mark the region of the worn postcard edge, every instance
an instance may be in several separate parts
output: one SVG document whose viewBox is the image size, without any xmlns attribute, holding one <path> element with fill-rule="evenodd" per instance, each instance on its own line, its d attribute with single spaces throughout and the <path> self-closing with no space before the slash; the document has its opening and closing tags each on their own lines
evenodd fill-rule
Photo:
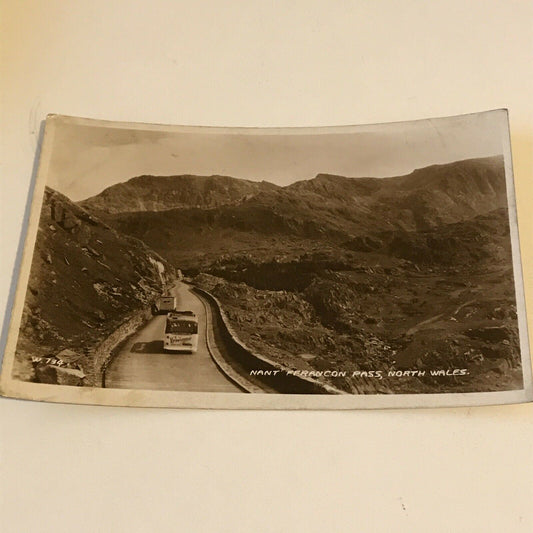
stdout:
<svg viewBox="0 0 533 533">
<path fill-rule="evenodd" d="M 205 132 L 227 134 L 235 133 L 258 134 L 307 134 L 311 133 L 320 134 L 357 131 L 375 124 L 347 126 L 324 126 L 313 128 L 250 128 L 190 126 L 180 126 L 106 121 L 52 114 L 47 116 L 37 175 L 32 194 L 32 199 L 21 264 L 17 278 L 17 284 L 0 379 L 0 396 L 49 402 L 141 407 L 238 409 L 341 409 L 451 407 L 520 403 L 533 401 L 533 389 L 522 266 L 521 260 L 508 113 L 505 108 L 484 113 L 501 113 L 506 125 L 502 130 L 502 139 L 508 202 L 514 276 L 523 376 L 523 390 L 470 393 L 415 394 L 329 395 L 223 393 L 91 388 L 21 382 L 12 378 L 11 374 L 33 254 L 36 240 L 57 123 L 64 123 L 105 127 L 193 133 Z M 422 120 L 442 120 L 455 117 L 443 117 Z M 403 121 L 407 124 L 416 121 Z"/>
</svg>

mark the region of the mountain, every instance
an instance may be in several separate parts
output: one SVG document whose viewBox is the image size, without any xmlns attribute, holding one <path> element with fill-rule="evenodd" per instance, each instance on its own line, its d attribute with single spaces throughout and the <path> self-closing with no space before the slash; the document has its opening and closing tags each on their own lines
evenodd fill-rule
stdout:
<svg viewBox="0 0 533 533">
<path fill-rule="evenodd" d="M 333 211 L 364 226 L 373 225 L 392 228 L 397 227 L 407 230 L 420 230 L 467 219 L 506 206 L 506 189 L 503 156 L 465 160 L 447 164 L 431 166 L 416 170 L 405 176 L 386 178 L 350 178 L 325 174 L 320 174 L 312 180 L 301 181 L 289 186 L 286 190 L 297 194 L 300 201 L 317 207 L 322 211 Z"/>
<path fill-rule="evenodd" d="M 277 254 L 294 254 L 294 250 L 308 251 L 319 246 L 346 247 L 350 250 L 368 252 L 382 247 L 383 235 L 393 232 L 413 232 L 428 231 L 445 225 L 466 221 L 506 206 L 506 183 L 502 156 L 463 161 L 416 170 L 407 176 L 388 178 L 352 178 L 321 174 L 310 180 L 300 181 L 286 187 L 277 187 L 266 183 L 256 184 L 261 190 L 234 202 L 213 206 L 214 198 L 208 195 L 202 206 L 198 207 L 199 199 L 189 202 L 188 206 L 164 211 L 131 211 L 131 201 L 118 212 L 120 186 L 111 187 L 100 198 L 101 217 L 119 231 L 139 238 L 172 262 L 185 268 L 208 265 L 223 255 L 246 251 L 270 260 Z M 136 188 L 158 199 L 161 195 L 158 184 L 167 184 L 169 179 L 151 178 L 147 179 L 135 178 Z M 184 194 L 176 193 L 183 201 L 193 188 L 198 195 L 206 183 L 205 178 L 188 178 Z M 211 177 L 212 190 L 220 190 L 228 178 Z M 243 181 L 241 193 L 253 186 L 252 182 Z M 235 191 L 239 180 L 229 179 Z"/>
<path fill-rule="evenodd" d="M 30 361 L 32 356 L 51 357 L 64 350 L 80 353 L 78 364 L 90 380 L 94 371 L 91 350 L 119 326 L 132 313 L 149 305 L 167 283 L 175 277 L 174 268 L 156 253 L 139 240 L 120 234 L 89 212 L 48 187 L 45 192 L 24 307 L 16 357 L 15 374 L 24 379 L 35 379 Z"/>
<path fill-rule="evenodd" d="M 78 203 L 81 207 L 108 213 L 143 211 L 161 211 L 176 208 L 196 207 L 201 208 L 211 208 L 226 205 L 232 205 L 261 192 L 275 190 L 278 186 L 265 182 L 256 182 L 224 176 L 195 176 L 189 175 L 167 176 L 156 176 L 145 175 L 135 177 L 124 183 L 120 183 L 109 187 L 97 195 Z"/>
</svg>

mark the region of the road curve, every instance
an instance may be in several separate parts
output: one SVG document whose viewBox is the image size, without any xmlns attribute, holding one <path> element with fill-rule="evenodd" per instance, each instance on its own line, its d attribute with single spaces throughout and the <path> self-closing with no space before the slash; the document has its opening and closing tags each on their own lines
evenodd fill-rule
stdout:
<svg viewBox="0 0 533 533">
<path fill-rule="evenodd" d="M 190 289 L 189 285 L 179 282 L 171 292 L 177 297 L 178 309 L 194 311 L 199 318 L 199 332 L 198 349 L 195 354 L 164 353 L 163 348 L 164 331 L 166 319 L 165 315 L 154 316 L 146 325 L 128 340 L 106 370 L 105 388 L 214 392 L 243 392 L 224 376 L 211 358 L 206 341 L 206 314 L 204 304 Z"/>
</svg>

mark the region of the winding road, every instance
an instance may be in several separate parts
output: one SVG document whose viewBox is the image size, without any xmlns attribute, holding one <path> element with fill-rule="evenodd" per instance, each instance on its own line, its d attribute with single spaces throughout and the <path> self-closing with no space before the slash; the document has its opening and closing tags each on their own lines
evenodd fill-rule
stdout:
<svg viewBox="0 0 533 533">
<path fill-rule="evenodd" d="M 195 354 L 179 353 L 164 353 L 163 344 L 166 315 L 155 316 L 141 329 L 128 340 L 106 370 L 105 381 L 106 388 L 215 392 L 243 392 L 230 381 L 219 369 L 211 357 L 206 340 L 206 310 L 202 301 L 190 289 L 185 283 L 179 282 L 171 292 L 177 299 L 178 309 L 195 311 L 199 321 L 199 331 L 198 350 Z"/>
</svg>

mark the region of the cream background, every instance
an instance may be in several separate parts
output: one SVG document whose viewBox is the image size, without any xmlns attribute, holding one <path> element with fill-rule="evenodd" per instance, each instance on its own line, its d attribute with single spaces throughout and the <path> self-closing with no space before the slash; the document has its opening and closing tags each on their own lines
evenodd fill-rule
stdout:
<svg viewBox="0 0 533 533">
<path fill-rule="evenodd" d="M 533 1 L 353 1 L 232 2 L 122 1 L 1 0 L 0 235 L 0 309 L 11 303 L 10 286 L 35 155 L 40 121 L 50 112 L 116 120 L 223 126 L 304 126 L 365 123 L 449 115 L 503 107 L 509 107 L 527 304 L 533 310 L 533 216 L 528 203 L 533 192 Z M 0 404 L 0 517 L 3 531 L 422 531 L 531 531 L 533 527 L 533 405 L 388 412 L 236 412 L 106 408 L 44 404 L 1 399 Z"/>
</svg>

